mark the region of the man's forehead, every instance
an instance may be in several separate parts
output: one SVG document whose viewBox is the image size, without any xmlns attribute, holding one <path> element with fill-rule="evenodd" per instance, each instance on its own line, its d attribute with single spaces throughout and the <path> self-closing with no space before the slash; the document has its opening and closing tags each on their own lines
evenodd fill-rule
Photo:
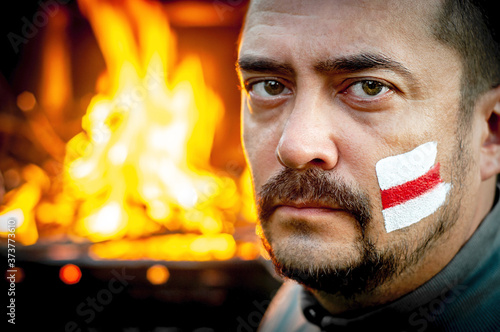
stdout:
<svg viewBox="0 0 500 332">
<path fill-rule="evenodd" d="M 420 0 L 417 6 L 414 1 L 404 0 L 367 1 L 363 0 L 313 0 L 309 1 L 291 0 L 251 0 L 240 45 L 240 54 L 267 55 L 287 61 L 291 60 L 292 54 L 301 54 L 310 57 L 323 57 L 330 54 L 352 54 L 360 51 L 372 53 L 400 53 L 403 45 L 419 43 L 429 49 L 429 42 L 437 42 L 431 33 L 429 16 L 436 17 L 437 6 L 442 0 Z M 425 9 L 418 5 L 429 4 Z"/>
<path fill-rule="evenodd" d="M 397 4 L 405 2 L 405 0 L 396 1 L 394 5 L 394 0 L 323 0 L 312 0 L 308 1 L 298 0 L 251 0 L 249 10 L 251 12 L 264 11 L 269 11 L 286 13 L 296 15 L 316 13 L 328 10 L 343 8 L 360 8 L 381 11 L 388 10 L 392 8 L 399 8 Z"/>
<path fill-rule="evenodd" d="M 333 19 L 342 19 L 347 16 L 369 16 L 379 20 L 388 18 L 397 19 L 402 16 L 411 15 L 413 23 L 420 17 L 426 17 L 435 12 L 443 0 L 421 0 L 417 1 L 405 0 L 312 0 L 308 1 L 298 0 L 251 0 L 248 12 L 247 13 L 246 26 L 260 23 L 269 19 L 279 19 L 280 15 L 295 16 L 297 19 L 307 17 L 311 18 L 318 17 Z"/>
</svg>

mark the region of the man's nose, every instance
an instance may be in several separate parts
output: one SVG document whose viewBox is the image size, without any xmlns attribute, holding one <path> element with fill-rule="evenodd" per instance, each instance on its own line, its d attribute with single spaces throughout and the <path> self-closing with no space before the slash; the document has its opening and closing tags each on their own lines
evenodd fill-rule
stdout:
<svg viewBox="0 0 500 332">
<path fill-rule="evenodd" d="M 311 167 L 319 167 L 325 170 L 330 170 L 334 168 L 338 161 L 339 154 L 335 140 L 335 134 L 333 128 L 333 123 L 327 113 L 321 111 L 325 110 L 314 109 L 314 105 L 309 104 L 308 108 L 297 105 L 288 118 L 282 133 L 280 140 L 276 149 L 276 156 L 281 164 L 286 167 L 298 169 L 303 169 Z"/>
</svg>

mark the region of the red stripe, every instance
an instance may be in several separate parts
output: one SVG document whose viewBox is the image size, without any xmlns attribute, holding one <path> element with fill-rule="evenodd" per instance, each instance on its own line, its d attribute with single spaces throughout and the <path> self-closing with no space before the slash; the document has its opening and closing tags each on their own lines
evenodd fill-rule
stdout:
<svg viewBox="0 0 500 332">
<path fill-rule="evenodd" d="M 389 208 L 396 205 L 400 204 L 417 197 L 432 189 L 442 182 L 440 175 L 440 164 L 438 163 L 430 169 L 427 173 L 416 179 L 397 186 L 395 186 L 385 190 L 381 190 L 382 203 L 383 209 Z"/>
</svg>

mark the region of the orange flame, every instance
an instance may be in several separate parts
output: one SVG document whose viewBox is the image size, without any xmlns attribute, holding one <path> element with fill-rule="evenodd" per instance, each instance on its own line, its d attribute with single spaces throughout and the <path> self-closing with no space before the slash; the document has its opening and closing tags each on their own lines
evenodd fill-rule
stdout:
<svg viewBox="0 0 500 332">
<path fill-rule="evenodd" d="M 37 206 L 38 223 L 62 223 L 76 217 L 69 227 L 74 240 L 87 239 L 93 242 L 109 241 L 92 245 L 90 252 L 93 258 L 191 260 L 228 259 L 236 256 L 246 259 L 256 258 L 260 251 L 249 241 L 236 242 L 233 236 L 236 221 L 245 220 L 251 222 L 255 221 L 249 173 L 245 172 L 239 184 L 230 176 L 216 175 L 210 164 L 210 157 L 215 130 L 224 113 L 222 101 L 205 85 L 200 58 L 193 55 L 183 58 L 175 68 L 175 36 L 170 30 L 167 18 L 160 3 L 132 0 L 118 2 L 98 0 L 79 0 L 79 7 L 91 24 L 105 60 L 107 69 L 97 82 L 98 93 L 93 97 L 82 120 L 83 131 L 67 142 L 64 166 L 64 191 L 56 196 L 52 203 L 43 202 Z M 31 215 L 40 195 L 40 186 L 34 185 L 36 193 L 30 193 L 33 205 L 11 200 L 1 213 L 15 210 L 16 205 L 22 205 L 24 215 Z M 16 195 L 24 197 L 32 184 L 27 184 L 17 190 Z M 33 237 L 25 242 L 32 245 L 37 239 Z M 53 217 L 55 210 L 64 217 Z"/>
</svg>

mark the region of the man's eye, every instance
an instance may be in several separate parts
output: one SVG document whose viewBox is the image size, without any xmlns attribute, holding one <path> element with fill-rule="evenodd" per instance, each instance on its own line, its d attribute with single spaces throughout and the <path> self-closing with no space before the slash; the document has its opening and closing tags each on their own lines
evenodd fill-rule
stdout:
<svg viewBox="0 0 500 332">
<path fill-rule="evenodd" d="M 355 96 L 359 98 L 366 99 L 373 97 L 379 96 L 390 91 L 390 88 L 386 85 L 380 82 L 376 81 L 368 80 L 360 81 L 353 84 L 346 90 L 351 93 Z"/>
<path fill-rule="evenodd" d="M 275 80 L 264 80 L 266 81 L 261 81 L 250 85 L 248 91 L 262 98 L 269 98 L 287 94 L 291 92 L 285 85 Z"/>
</svg>

